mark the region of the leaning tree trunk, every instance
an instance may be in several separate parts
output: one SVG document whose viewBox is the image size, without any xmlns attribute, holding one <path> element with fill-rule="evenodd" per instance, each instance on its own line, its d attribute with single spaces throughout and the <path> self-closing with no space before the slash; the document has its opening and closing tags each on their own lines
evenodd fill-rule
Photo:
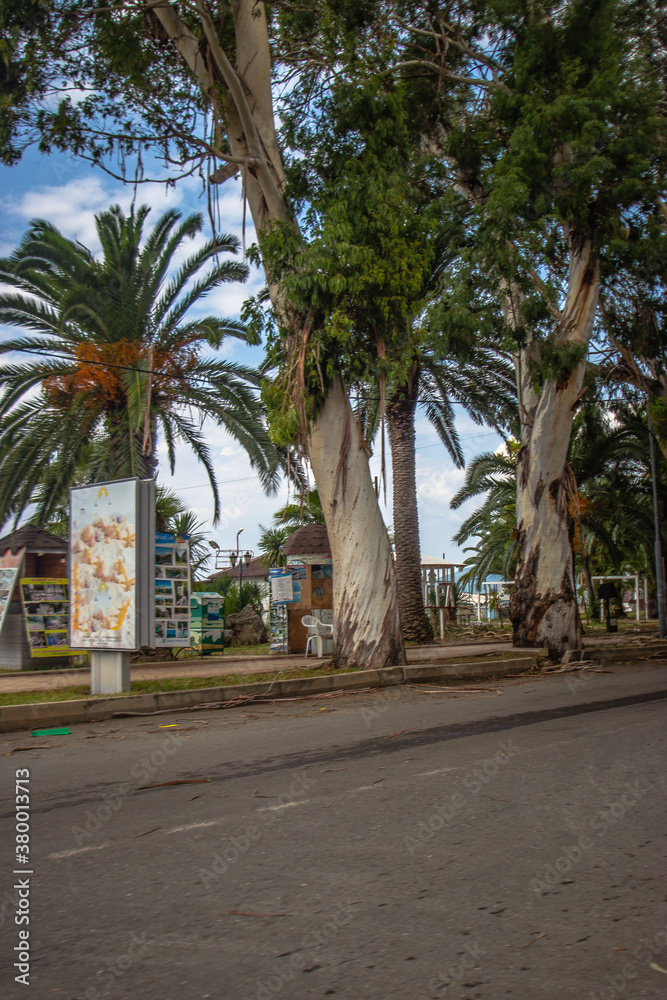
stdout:
<svg viewBox="0 0 667 1000">
<path fill-rule="evenodd" d="M 312 429 L 309 442 L 311 462 L 323 508 L 333 558 L 334 608 L 334 660 L 337 666 L 361 666 L 379 668 L 406 662 L 400 626 L 394 564 L 389 540 L 372 484 L 368 462 L 369 452 L 356 421 L 341 379 L 337 378 Z"/>
<path fill-rule="evenodd" d="M 556 350 L 561 352 L 561 375 L 545 378 L 533 409 L 524 420 L 522 444 L 517 461 L 517 537 L 518 557 L 516 578 L 510 601 L 510 615 L 514 628 L 514 644 L 521 646 L 546 646 L 551 657 L 559 659 L 567 648 L 580 648 L 582 639 L 581 624 L 576 598 L 568 524 L 567 492 L 564 477 L 574 411 L 581 391 L 586 366 L 585 355 L 592 331 L 599 295 L 599 268 L 590 239 L 583 239 L 570 232 L 570 257 L 568 294 L 555 339 Z M 567 353 L 579 350 L 579 363 L 567 365 Z"/>
<path fill-rule="evenodd" d="M 418 391 L 418 373 L 411 387 L 405 386 L 394 393 L 387 404 L 387 417 L 392 466 L 393 488 L 393 523 L 399 610 L 404 640 L 426 643 L 433 641 L 433 629 L 424 606 L 422 587 L 415 460 L 415 414 Z"/>
<path fill-rule="evenodd" d="M 395 572 L 391 551 L 370 476 L 367 451 L 356 430 L 349 401 L 338 378 L 328 395 L 321 413 L 307 440 L 308 451 L 325 514 L 334 563 L 334 598 L 335 656 L 340 665 L 378 667 L 405 662 L 398 613 Z M 264 4 L 255 0 L 237 0 L 232 6 L 234 45 L 221 40 L 218 23 L 207 0 L 195 0 L 190 14 L 198 18 L 204 37 L 200 41 L 179 15 L 177 6 L 161 0 L 151 9 L 207 97 L 220 134 L 229 142 L 219 144 L 219 158 L 227 163 L 211 177 L 218 183 L 240 171 L 261 248 L 267 231 L 277 224 L 297 226 L 286 199 L 284 172 L 276 136 L 271 84 L 271 58 Z M 273 307 L 280 323 L 295 339 L 308 324 L 307 309 L 301 316 L 291 309 L 278 282 L 267 267 L 267 282 Z"/>
</svg>

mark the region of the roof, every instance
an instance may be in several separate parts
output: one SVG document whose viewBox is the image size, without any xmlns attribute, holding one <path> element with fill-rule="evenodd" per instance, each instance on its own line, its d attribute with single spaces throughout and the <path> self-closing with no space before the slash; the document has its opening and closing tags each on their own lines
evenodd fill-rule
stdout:
<svg viewBox="0 0 667 1000">
<path fill-rule="evenodd" d="M 331 558 L 331 550 L 325 525 L 309 524 L 301 527 L 291 534 L 283 546 L 282 552 L 286 556 L 311 556 L 320 555 L 327 558 Z"/>
<path fill-rule="evenodd" d="M 21 547 L 32 552 L 49 552 L 66 553 L 68 548 L 67 540 L 54 535 L 47 531 L 34 525 L 28 524 L 0 539 L 0 554 L 9 549 L 15 554 Z"/>
<path fill-rule="evenodd" d="M 455 562 L 446 560 L 443 558 L 434 557 L 423 555 L 421 558 L 421 566 L 428 568 L 436 568 L 440 567 L 447 568 L 459 568 L 465 565 L 463 562 Z"/>
<path fill-rule="evenodd" d="M 262 557 L 253 557 L 247 567 L 243 561 L 243 579 L 268 579 L 268 568 L 262 565 L 260 561 Z M 228 567 L 220 571 L 210 574 L 207 579 L 211 580 L 223 577 L 232 577 L 237 580 L 240 575 L 240 571 L 239 564 L 242 560 L 242 554 L 241 558 L 234 568 Z"/>
</svg>

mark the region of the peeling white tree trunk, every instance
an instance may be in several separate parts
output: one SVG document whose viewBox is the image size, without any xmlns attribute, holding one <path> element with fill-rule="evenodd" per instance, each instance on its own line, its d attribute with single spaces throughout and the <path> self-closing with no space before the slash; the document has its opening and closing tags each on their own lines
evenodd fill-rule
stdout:
<svg viewBox="0 0 667 1000">
<path fill-rule="evenodd" d="M 510 615 L 514 628 L 514 644 L 521 646 L 547 646 L 552 658 L 560 658 L 566 649 L 580 648 L 582 637 L 573 573 L 564 472 L 575 408 L 582 387 L 586 366 L 584 358 L 558 380 L 546 380 L 523 422 L 522 445 L 517 462 L 517 531 L 518 559 L 516 579 L 510 602 Z M 570 261 L 567 299 L 556 336 L 556 343 L 563 346 L 579 344 L 585 352 L 591 336 L 599 295 L 599 268 L 590 240 L 579 240 L 570 232 Z M 525 380 L 529 359 L 524 355 L 522 376 Z"/>
<path fill-rule="evenodd" d="M 310 435 L 311 461 L 324 513 L 333 559 L 334 611 L 334 659 L 337 666 L 378 668 L 406 662 L 400 627 L 394 563 L 387 531 L 381 516 L 368 465 L 369 452 L 363 440 L 341 380 L 337 378 Z"/>
<path fill-rule="evenodd" d="M 361 442 L 347 397 L 339 379 L 334 385 L 307 443 L 317 487 L 322 500 L 334 562 L 334 601 L 335 659 L 342 665 L 376 668 L 406 662 L 398 615 L 396 577 L 390 546 L 371 480 L 368 464 L 369 453 Z M 175 6 L 165 0 L 158 0 L 151 6 L 184 62 L 199 82 L 214 112 L 220 133 L 226 136 L 230 147 L 225 154 L 220 146 L 220 158 L 238 166 L 261 247 L 263 235 L 273 223 L 296 225 L 285 197 L 283 167 L 276 136 L 271 84 L 271 60 L 264 4 L 255 0 L 238 0 L 232 5 L 235 37 L 235 54 L 233 62 L 220 41 L 208 0 L 193 0 L 207 44 L 201 42 L 181 19 Z M 271 303 L 282 325 L 297 340 L 308 319 L 295 313 L 285 299 L 281 288 L 267 275 Z"/>
</svg>

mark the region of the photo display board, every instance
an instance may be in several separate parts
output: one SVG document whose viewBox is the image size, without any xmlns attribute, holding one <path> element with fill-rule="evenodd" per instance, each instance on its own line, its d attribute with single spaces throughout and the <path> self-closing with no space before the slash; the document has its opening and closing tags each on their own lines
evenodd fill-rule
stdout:
<svg viewBox="0 0 667 1000">
<path fill-rule="evenodd" d="M 70 645 L 75 649 L 132 651 L 152 643 L 154 615 L 154 480 L 126 479 L 70 489 Z"/>
<path fill-rule="evenodd" d="M 5 616 L 13 595 L 16 583 L 21 567 L 25 550 L 23 548 L 13 555 L 9 549 L 4 556 L 0 556 L 0 633 L 2 632 Z"/>
<path fill-rule="evenodd" d="M 190 643 L 190 560 L 189 542 L 187 536 L 177 535 L 164 532 L 155 532 L 155 647 L 188 647 Z"/>
<path fill-rule="evenodd" d="M 20 583 L 21 597 L 30 649 L 32 657 L 44 657 L 69 655 L 68 628 L 69 609 L 68 580 L 63 578 L 21 578 Z"/>
</svg>

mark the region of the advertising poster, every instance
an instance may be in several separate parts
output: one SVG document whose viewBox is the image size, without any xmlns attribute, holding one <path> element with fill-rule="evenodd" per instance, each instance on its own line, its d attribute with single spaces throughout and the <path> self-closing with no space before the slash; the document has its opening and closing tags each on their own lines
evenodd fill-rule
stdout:
<svg viewBox="0 0 667 1000">
<path fill-rule="evenodd" d="M 68 579 L 20 578 L 21 597 L 30 649 L 33 657 L 61 656 L 70 654 L 68 639 L 68 616 L 69 612 Z"/>
<path fill-rule="evenodd" d="M 269 572 L 271 604 L 291 603 L 294 599 L 293 594 L 293 585 L 291 572 L 273 569 Z"/>
<path fill-rule="evenodd" d="M 22 563 L 25 549 L 20 549 L 17 553 L 13 554 L 8 550 L 4 556 L 0 556 L 0 633 L 1 633 L 7 609 L 10 604 Z"/>
<path fill-rule="evenodd" d="M 177 535 L 164 532 L 155 532 L 155 647 L 188 647 L 190 643 L 190 563 L 189 542 L 187 536 Z"/>
<path fill-rule="evenodd" d="M 137 613 L 137 480 L 124 480 L 71 490 L 70 527 L 70 577 L 71 581 L 70 640 L 73 648 L 89 648 L 103 650 L 131 650 L 137 647 L 136 621 Z"/>
</svg>

